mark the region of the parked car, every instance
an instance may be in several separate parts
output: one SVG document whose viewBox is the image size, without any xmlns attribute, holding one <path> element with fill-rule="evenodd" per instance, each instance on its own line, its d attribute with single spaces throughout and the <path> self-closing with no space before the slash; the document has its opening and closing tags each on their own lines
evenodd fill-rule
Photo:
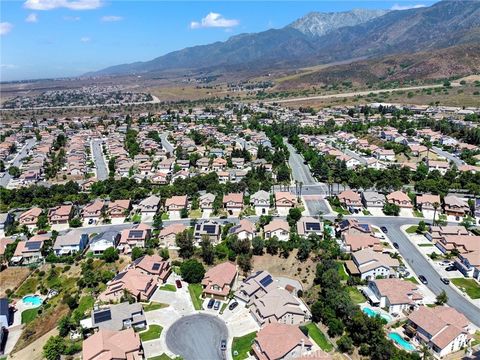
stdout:
<svg viewBox="0 0 480 360">
<path fill-rule="evenodd" d="M 424 277 L 426 276 L 421 275 L 420 274 L 419 279 L 422 283 L 426 285 L 427 283 L 428 285 L 428 280 Z"/>
<path fill-rule="evenodd" d="M 94 219 L 93 221 L 93 219 L 89 219 L 88 223 L 89 225 L 93 224 Z"/>
<path fill-rule="evenodd" d="M 214 299 L 210 299 L 207 305 L 207 308 L 210 309 L 214 306 L 215 302 L 215 301 Z"/>
<path fill-rule="evenodd" d="M 177 279 L 175 282 L 177 288 L 182 288 L 182 284 L 180 280 Z"/>
<path fill-rule="evenodd" d="M 382 232 L 387 233 L 388 233 L 388 229 L 384 226 L 383 226 L 380 228 Z"/>
<path fill-rule="evenodd" d="M 448 278 L 442 277 L 441 280 L 444 284 L 448 285 L 450 284 L 450 280 Z"/>
<path fill-rule="evenodd" d="M 449 272 L 451 271 L 455 271 L 456 269 L 457 268 L 453 265 L 450 265 L 446 267 L 445 270 Z"/>
<path fill-rule="evenodd" d="M 444 260 L 439 263 L 441 266 L 450 266 L 452 265 L 451 261 L 447 260 Z"/>
<path fill-rule="evenodd" d="M 220 301 L 216 300 L 218 301 L 215 301 L 214 306 L 214 310 L 219 310 L 220 306 Z"/>
<path fill-rule="evenodd" d="M 393 247 L 397 249 L 399 249 L 399 244 L 397 242 L 393 242 Z"/>
<path fill-rule="evenodd" d="M 227 347 L 227 343 L 225 339 L 221 340 L 220 350 L 221 349 L 223 351 L 225 351 Z"/>
<path fill-rule="evenodd" d="M 229 310 L 233 310 L 238 306 L 238 302 L 235 301 L 233 302 L 229 305 Z"/>
</svg>

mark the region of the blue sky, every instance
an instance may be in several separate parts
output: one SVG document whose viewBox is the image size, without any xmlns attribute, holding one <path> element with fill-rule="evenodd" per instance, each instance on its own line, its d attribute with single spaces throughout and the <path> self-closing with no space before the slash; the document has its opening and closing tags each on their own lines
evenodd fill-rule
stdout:
<svg viewBox="0 0 480 360">
<path fill-rule="evenodd" d="M 212 1 L 208 2 L 158 1 L 55 0 L 0 0 L 0 77 L 2 81 L 69 76 L 74 76 L 113 65 L 137 61 L 145 61 L 184 47 L 222 41 L 235 34 L 261 31 L 271 28 L 280 28 L 311 11 L 332 12 L 349 10 L 353 8 L 369 8 L 398 9 L 416 6 L 430 6 L 433 0 L 361 1 Z"/>
</svg>

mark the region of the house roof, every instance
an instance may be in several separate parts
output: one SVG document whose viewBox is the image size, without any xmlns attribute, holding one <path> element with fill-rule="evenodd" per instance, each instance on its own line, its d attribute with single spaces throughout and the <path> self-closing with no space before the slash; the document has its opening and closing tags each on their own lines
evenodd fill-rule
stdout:
<svg viewBox="0 0 480 360">
<path fill-rule="evenodd" d="M 166 202 L 165 206 L 167 207 L 172 206 L 176 206 L 180 207 L 181 206 L 185 206 L 187 202 L 187 197 L 186 195 L 182 195 L 180 196 L 172 196 L 172 197 L 167 199 Z"/>
<path fill-rule="evenodd" d="M 30 216 L 37 217 L 41 215 L 42 211 L 42 209 L 38 207 L 34 207 L 26 211 L 19 216 L 19 219 L 21 219 L 25 217 Z"/>
<path fill-rule="evenodd" d="M 418 286 L 411 282 L 396 278 L 389 278 L 387 279 L 382 279 L 372 280 L 375 284 L 381 295 L 387 297 L 391 304 L 411 304 L 415 300 L 419 300 L 424 297 L 418 292 Z"/>
<path fill-rule="evenodd" d="M 237 273 L 237 269 L 236 265 L 230 262 L 225 262 L 220 264 L 213 267 L 207 271 L 202 281 L 202 285 L 208 286 L 209 285 L 218 285 L 219 287 L 223 287 L 231 283 L 235 277 Z"/>
<path fill-rule="evenodd" d="M 411 203 L 411 201 L 407 194 L 401 191 L 395 191 L 387 195 L 387 200 L 389 201 L 402 202 L 406 202 Z"/>
<path fill-rule="evenodd" d="M 173 234 L 175 235 L 182 232 L 187 228 L 184 224 L 180 223 L 174 223 L 167 226 L 163 229 L 160 231 L 159 236 L 162 237 L 167 236 Z"/>
<path fill-rule="evenodd" d="M 276 219 L 273 220 L 268 224 L 264 226 L 264 231 L 266 232 L 270 232 L 278 230 L 283 230 L 287 232 L 291 231 L 290 230 L 290 227 L 287 221 L 284 221 L 286 220 L 276 218 Z"/>
<path fill-rule="evenodd" d="M 236 203 L 243 203 L 243 193 L 230 193 L 223 196 L 223 203 L 233 202 Z"/>
<path fill-rule="evenodd" d="M 132 360 L 137 358 L 136 356 L 126 355 L 141 350 L 141 344 L 139 336 L 132 328 L 120 331 L 114 331 L 102 329 L 88 338 L 84 340 L 82 347 L 82 358 L 85 360 L 127 359 Z"/>
<path fill-rule="evenodd" d="M 154 207 L 159 205 L 160 201 L 160 197 L 159 197 L 155 195 L 151 195 L 140 202 L 139 205 L 142 207 Z"/>
</svg>

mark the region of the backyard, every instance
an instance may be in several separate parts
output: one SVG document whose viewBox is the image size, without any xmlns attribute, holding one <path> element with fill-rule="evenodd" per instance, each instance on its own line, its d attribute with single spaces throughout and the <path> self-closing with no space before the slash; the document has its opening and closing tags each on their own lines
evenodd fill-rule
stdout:
<svg viewBox="0 0 480 360">
<path fill-rule="evenodd" d="M 233 360 L 241 360 L 249 358 L 249 353 L 252 347 L 252 343 L 256 336 L 256 332 L 252 332 L 241 337 L 234 337 L 232 344 L 232 352 Z"/>
<path fill-rule="evenodd" d="M 332 345 L 327 339 L 321 330 L 319 329 L 315 323 L 311 323 L 301 327 L 307 330 L 308 334 L 323 351 L 329 352 L 333 350 L 333 346 Z"/>
</svg>

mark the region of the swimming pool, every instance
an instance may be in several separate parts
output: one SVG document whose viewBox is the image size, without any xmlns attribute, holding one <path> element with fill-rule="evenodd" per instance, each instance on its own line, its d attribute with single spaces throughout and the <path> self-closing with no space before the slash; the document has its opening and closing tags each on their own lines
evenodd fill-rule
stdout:
<svg viewBox="0 0 480 360">
<path fill-rule="evenodd" d="M 378 315 L 383 319 L 389 322 L 393 319 L 392 318 L 390 315 L 383 313 L 379 311 L 376 311 L 368 307 L 364 307 L 362 310 L 366 315 L 370 317 L 374 317 Z"/>
<path fill-rule="evenodd" d="M 23 298 L 22 301 L 25 305 L 36 307 L 40 306 L 43 302 L 43 301 L 40 296 L 36 295 L 28 295 Z"/>
<path fill-rule="evenodd" d="M 400 334 L 394 332 L 390 332 L 388 335 L 388 337 L 405 350 L 410 351 L 414 351 L 416 347 L 409 342 L 403 339 L 400 335 Z"/>
</svg>

